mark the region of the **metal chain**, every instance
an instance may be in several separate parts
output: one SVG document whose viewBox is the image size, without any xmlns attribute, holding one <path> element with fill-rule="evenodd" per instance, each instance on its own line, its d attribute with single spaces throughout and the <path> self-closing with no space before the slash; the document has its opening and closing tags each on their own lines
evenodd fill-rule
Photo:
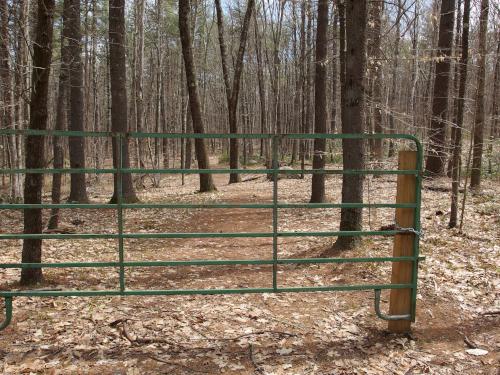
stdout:
<svg viewBox="0 0 500 375">
<path fill-rule="evenodd" d="M 410 233 L 422 238 L 424 237 L 424 234 L 422 230 L 420 231 L 415 230 L 417 229 L 411 228 L 406 228 L 400 227 L 397 225 L 395 225 L 395 230 L 400 231 L 406 233 Z"/>
</svg>

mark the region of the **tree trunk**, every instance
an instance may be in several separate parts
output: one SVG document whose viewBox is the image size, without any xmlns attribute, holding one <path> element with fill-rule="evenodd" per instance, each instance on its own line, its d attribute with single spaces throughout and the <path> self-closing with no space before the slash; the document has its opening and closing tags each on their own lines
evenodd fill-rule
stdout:
<svg viewBox="0 0 500 375">
<path fill-rule="evenodd" d="M 394 53 L 392 69 L 392 85 L 390 97 L 389 102 L 390 111 L 389 120 L 389 133 L 392 134 L 395 132 L 395 120 L 397 89 L 397 76 L 399 64 L 400 43 L 401 39 L 400 23 L 402 15 L 402 7 L 401 0 L 398 0 L 397 5 L 396 32 L 396 37 L 394 47 Z M 390 158 L 395 155 L 395 149 L 394 142 L 391 138 L 389 141 L 388 157 Z"/>
<path fill-rule="evenodd" d="M 225 42 L 223 13 L 220 0 L 215 0 L 217 15 L 218 32 L 224 82 L 225 86 L 228 110 L 229 128 L 231 134 L 238 134 L 238 122 L 237 110 L 238 106 L 241 76 L 243 69 L 243 62 L 252 14 L 255 4 L 255 0 L 249 0 L 241 31 L 239 47 L 235 63 L 233 80 L 231 87 L 229 72 L 228 60 Z M 239 169 L 239 139 L 230 139 L 230 150 L 229 154 L 230 160 L 230 169 Z M 236 173 L 230 173 L 229 184 L 241 182 L 241 175 Z"/>
<path fill-rule="evenodd" d="M 261 35 L 260 36 L 259 29 L 256 14 L 258 12 L 254 12 L 254 20 L 255 42 L 255 46 L 257 62 L 258 89 L 260 105 L 260 128 L 261 134 L 268 133 L 267 124 L 266 99 L 265 90 L 265 85 L 263 67 Z M 260 157 L 268 161 L 270 157 L 269 152 L 268 141 L 261 138 L 260 145 Z"/>
<path fill-rule="evenodd" d="M 54 0 L 38 0 L 38 8 L 36 30 L 36 39 L 33 48 L 33 67 L 32 80 L 33 84 L 30 105 L 30 129 L 43 130 L 47 129 L 48 111 L 47 105 L 52 50 Z M 26 156 L 26 169 L 40 169 L 45 167 L 45 139 L 41 136 L 28 136 L 26 140 L 25 156 Z M 26 174 L 24 190 L 24 204 L 40 204 L 42 200 L 43 174 Z M 23 243 L 22 256 L 22 263 L 42 263 L 42 239 L 25 239 Z M 42 209 L 25 209 L 24 214 L 24 234 L 41 234 L 43 230 L 42 215 Z M 42 269 L 21 269 L 21 285 L 31 285 L 41 282 L 43 278 Z"/>
<path fill-rule="evenodd" d="M 96 14 L 97 8 L 97 0 L 92 0 L 92 20 L 91 24 L 92 42 L 91 68 L 92 86 L 93 117 L 93 130 L 98 132 L 101 127 L 100 123 L 103 117 L 100 112 L 100 100 L 98 83 L 97 49 L 97 18 Z M 96 169 L 100 169 L 102 156 L 101 147 L 101 139 L 94 139 L 93 143 L 94 165 Z M 100 174 L 95 174 L 95 181 L 98 182 L 100 178 Z M 101 82 L 99 86 L 102 86 Z"/>
<path fill-rule="evenodd" d="M 198 91 L 192 45 L 191 31 L 189 27 L 190 7 L 190 0 L 179 0 L 179 28 L 181 40 L 183 58 L 184 60 L 190 107 L 193 124 L 194 133 L 200 134 L 204 134 L 204 127 Z M 209 159 L 204 139 L 195 139 L 195 150 L 199 169 L 210 169 Z M 200 174 L 200 192 L 208 192 L 217 190 L 213 182 L 212 175 L 208 174 Z"/>
<path fill-rule="evenodd" d="M 84 131 L 84 112 L 83 89 L 83 69 L 81 57 L 80 2 L 80 0 L 65 0 L 64 6 L 70 8 L 65 12 L 67 16 L 67 28 L 63 28 L 67 33 L 67 40 L 70 57 L 69 73 L 70 87 L 70 92 L 69 131 Z M 85 168 L 85 137 L 69 137 L 69 149 L 70 165 L 72 169 L 80 169 Z M 82 203 L 88 203 L 88 198 L 86 188 L 86 178 L 85 174 L 77 173 L 72 173 L 71 178 L 69 202 Z"/>
<path fill-rule="evenodd" d="M 59 84 L 56 111 L 55 130 L 61 131 L 66 130 L 67 118 L 67 99 L 69 80 L 69 73 L 68 69 L 70 65 L 71 57 L 67 30 L 68 26 L 68 19 L 71 15 L 70 0 L 65 0 L 63 14 L 61 40 L 61 63 L 59 75 Z M 55 136 L 53 139 L 53 165 L 54 169 L 60 169 L 64 167 L 64 157 L 63 138 Z M 52 188 L 51 197 L 53 205 L 61 203 L 61 194 L 62 176 L 59 172 L 52 175 Z M 48 224 L 48 229 L 57 229 L 59 222 L 60 210 L 57 208 L 52 208 Z"/>
<path fill-rule="evenodd" d="M 139 0 L 135 2 L 136 10 L 135 17 L 136 15 L 136 41 L 135 62 L 134 79 L 135 83 L 134 88 L 135 110 L 134 116 L 135 114 L 136 132 L 143 132 L 144 106 L 143 80 L 144 40 L 144 0 Z M 144 139 L 138 137 L 137 141 L 138 157 L 137 164 L 140 168 L 144 168 L 143 156 L 144 158 Z"/>
<path fill-rule="evenodd" d="M 332 77 L 331 86 L 331 107 L 330 130 L 331 135 L 337 132 L 337 93 L 338 83 L 337 79 L 338 73 L 338 49 L 337 45 L 338 33 L 338 13 L 336 12 L 333 20 L 332 35 L 332 69 L 331 73 Z M 335 9 L 335 7 L 332 8 Z"/>
<path fill-rule="evenodd" d="M 127 91 L 125 39 L 125 0 L 109 0 L 109 54 L 110 70 L 111 92 L 111 128 L 113 132 L 118 133 L 125 134 L 128 130 Z M 120 142 L 118 138 L 113 138 L 112 146 L 113 150 L 113 166 L 118 169 L 120 163 L 122 168 L 129 168 L 130 166 L 128 139 L 124 137 Z M 138 201 L 134 188 L 131 174 L 121 174 L 121 193 L 123 202 L 133 203 Z M 118 174 L 114 174 L 114 192 L 110 202 L 114 203 L 118 201 L 119 187 Z M 119 143 L 123 145 L 119 151 Z"/>
<path fill-rule="evenodd" d="M 19 25 L 16 41 L 17 40 L 15 79 L 15 89 L 14 93 L 15 107 L 14 111 L 16 128 L 23 129 L 27 127 L 29 117 L 29 113 L 27 95 L 28 90 L 27 79 L 29 75 L 27 45 L 26 35 L 25 31 L 27 28 L 27 17 L 28 1 L 24 0 L 17 0 L 14 2 L 17 6 L 17 21 Z M 18 167 L 22 168 L 23 150 L 22 144 L 23 136 L 18 136 L 16 140 L 18 156 L 17 154 Z M 18 180 L 19 188 L 16 188 L 22 193 L 22 178 L 18 175 Z"/>
<path fill-rule="evenodd" d="M 3 112 L 0 123 L 5 128 L 10 128 L 15 129 L 13 113 L 13 102 L 12 79 L 9 54 L 8 11 L 8 6 L 5 1 L 0 4 L 0 77 L 2 81 L 2 90 Z M 8 146 L 7 155 L 9 168 L 16 169 L 18 166 L 18 157 L 16 135 L 8 135 Z M 20 181 L 20 174 L 12 174 L 10 177 L 10 198 L 14 201 L 21 198 Z"/>
<path fill-rule="evenodd" d="M 339 15 L 339 41 L 340 55 L 339 53 L 340 61 L 340 72 L 341 94 L 341 114 L 342 130 L 346 121 L 346 19 L 345 0 L 337 0 L 337 4 Z"/>
<path fill-rule="evenodd" d="M 349 133 L 360 134 L 364 132 L 364 126 L 363 117 L 365 101 L 364 75 L 366 63 L 366 36 L 367 14 L 367 0 L 346 0 L 346 38 L 347 50 L 346 55 L 345 120 L 342 125 L 342 133 Z M 365 140 L 356 140 L 344 139 L 342 143 L 343 147 L 343 169 L 348 170 L 362 170 L 365 166 Z M 344 175 L 342 185 L 342 203 L 363 203 L 363 193 L 364 175 Z M 340 231 L 358 231 L 362 229 L 362 209 L 342 208 L 340 227 Z M 336 243 L 336 249 L 349 249 L 355 246 L 359 237 L 339 237 Z"/>
<path fill-rule="evenodd" d="M 311 52 L 307 52 L 305 62 L 305 120 L 304 133 L 308 134 L 311 133 L 313 121 L 313 112 L 312 108 L 313 98 L 312 94 L 313 80 L 312 70 L 313 60 L 313 55 Z M 311 7 L 312 3 L 306 0 L 306 5 L 307 25 L 305 41 L 305 47 L 307 51 L 311 50 L 313 34 L 313 13 Z M 304 159 L 310 160 L 311 154 L 310 156 L 311 149 L 311 141 L 306 139 L 305 146 L 305 152 Z M 277 51 L 275 56 L 278 56 Z"/>
<path fill-rule="evenodd" d="M 454 141 L 456 137 L 456 129 L 458 106 L 458 98 L 460 82 L 460 77 L 459 75 L 460 71 L 458 62 L 460 58 L 458 54 L 461 44 L 461 24 L 462 20 L 461 9 L 461 5 L 462 1 L 458 0 L 455 30 L 454 53 L 454 60 L 453 85 L 450 96 L 453 102 L 453 126 L 451 126 L 451 132 L 450 136 L 451 146 L 451 157 L 449 158 L 446 170 L 446 175 L 451 178 L 452 177 L 453 159 L 453 153 Z"/>
<path fill-rule="evenodd" d="M 471 189 L 476 190 L 480 189 L 482 169 L 482 161 L 484 137 L 485 107 L 485 99 L 484 101 L 485 89 L 486 59 L 487 34 L 488 24 L 489 0 L 481 0 L 481 7 L 479 34 L 478 63 L 478 75 L 477 79 L 478 83 L 475 105 L 475 112 L 473 137 L 474 143 L 471 176 Z"/>
<path fill-rule="evenodd" d="M 301 91 L 301 132 L 305 134 L 307 127 L 307 110 L 306 105 L 307 101 L 306 98 L 308 86 L 306 82 L 306 24 L 307 20 L 306 13 L 306 1 L 302 0 L 301 7 L 301 16 L 300 39 L 300 69 Z M 303 172 L 305 169 L 306 144 L 307 140 L 306 139 L 302 139 L 300 143 L 300 148 L 301 168 Z M 301 177 L 302 179 L 306 176 L 302 173 Z"/>
<path fill-rule="evenodd" d="M 300 127 L 301 129 L 300 120 L 301 122 L 300 103 L 301 98 L 300 91 L 301 87 L 300 72 L 299 47 L 298 49 L 297 34 L 298 30 L 297 23 L 297 14 L 296 5 L 295 1 L 292 5 L 292 31 L 293 39 L 292 37 L 293 68 L 293 77 L 295 88 L 293 96 L 293 104 L 292 109 L 293 117 L 291 127 L 288 131 L 290 133 L 300 133 Z M 290 164 L 292 166 L 296 164 L 298 157 L 298 144 L 299 140 L 295 139 L 291 140 L 292 146 Z"/>
<path fill-rule="evenodd" d="M 315 134 L 325 134 L 327 131 L 327 111 L 326 92 L 327 76 L 328 32 L 328 0 L 319 0 L 318 5 L 318 13 L 316 43 L 315 74 Z M 310 203 L 321 203 L 325 201 L 325 174 L 313 174 L 312 179 L 311 196 Z M 314 139 L 313 169 L 324 169 L 326 158 L 326 139 Z"/>
<path fill-rule="evenodd" d="M 497 136 L 498 128 L 498 123 L 500 119 L 499 107 L 498 98 L 500 90 L 500 28 L 497 34 L 497 47 L 495 69 L 494 74 L 494 78 L 492 98 L 492 114 L 490 128 L 490 137 L 488 147 L 488 173 L 491 174 L 493 173 L 492 165 L 493 149 L 493 144 Z"/>
<path fill-rule="evenodd" d="M 380 59 L 382 51 L 381 46 L 382 16 L 384 8 L 384 1 L 375 1 L 370 4 L 370 17 L 372 26 L 371 29 L 371 41 L 369 47 L 368 56 L 373 60 L 370 67 L 370 72 L 372 75 L 373 79 L 371 83 L 372 100 L 374 109 L 373 112 L 373 126 L 375 134 L 380 134 L 383 132 L 382 125 L 382 101 L 383 79 L 382 75 L 383 69 Z M 383 158 L 383 139 L 376 139 L 373 143 L 373 156 L 379 163 Z"/>
<path fill-rule="evenodd" d="M 446 156 L 445 153 L 445 145 L 446 123 L 448 107 L 448 97 L 450 77 L 451 59 L 454 24 L 455 4 L 455 0 L 442 0 L 438 46 L 433 97 L 431 127 L 429 137 L 429 147 L 426 165 L 426 173 L 432 176 L 440 176 L 444 174 Z"/>
<path fill-rule="evenodd" d="M 422 0 L 415 0 L 415 16 L 413 29 L 412 44 L 412 84 L 410 102 L 410 106 L 412 110 L 412 120 L 413 130 L 416 134 L 419 128 L 418 123 L 419 106 L 418 91 L 418 87 L 420 64 L 419 60 L 420 50 L 419 42 L 420 24 L 419 19 L 421 14 L 420 1 Z"/>
<path fill-rule="evenodd" d="M 456 227 L 458 214 L 458 197 L 460 181 L 460 164 L 462 149 L 462 136 L 466 87 L 468 70 L 467 67 L 469 55 L 469 31 L 470 9 L 470 0 L 465 0 L 464 3 L 463 24 L 462 39 L 462 46 L 461 57 L 459 63 L 459 72 L 460 82 L 457 106 L 457 120 L 454 143 L 453 146 L 452 169 L 452 185 L 451 208 L 449 225 L 450 229 Z"/>
</svg>

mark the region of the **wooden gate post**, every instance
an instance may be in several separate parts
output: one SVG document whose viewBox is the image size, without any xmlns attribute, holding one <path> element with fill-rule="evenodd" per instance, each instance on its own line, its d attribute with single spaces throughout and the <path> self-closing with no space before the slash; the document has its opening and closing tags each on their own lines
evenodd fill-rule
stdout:
<svg viewBox="0 0 500 375">
<path fill-rule="evenodd" d="M 390 299 L 389 314 L 394 315 L 411 314 L 412 308 L 411 301 L 412 289 L 392 289 L 390 293 Z M 417 181 L 415 175 L 398 175 L 397 182 L 397 191 L 396 204 L 416 203 L 416 185 Z M 414 237 L 416 235 L 412 233 L 395 235 L 394 241 L 393 256 L 399 257 L 414 256 Z M 393 262 L 392 269 L 391 284 L 406 284 L 412 282 L 412 272 L 413 266 L 412 262 Z M 414 228 L 414 208 L 397 208 L 395 215 L 396 226 L 402 228 Z M 401 151 L 399 153 L 398 170 L 416 170 L 418 154 L 416 151 Z M 407 320 L 388 321 L 388 328 L 390 332 L 397 333 L 405 333 L 411 331 L 411 321 Z"/>
</svg>

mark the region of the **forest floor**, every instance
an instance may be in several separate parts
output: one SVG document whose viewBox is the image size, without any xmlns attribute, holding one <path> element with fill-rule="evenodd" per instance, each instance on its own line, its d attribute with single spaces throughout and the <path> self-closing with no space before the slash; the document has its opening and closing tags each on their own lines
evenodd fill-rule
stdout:
<svg viewBox="0 0 500 375">
<path fill-rule="evenodd" d="M 449 180 L 425 182 L 422 216 L 424 235 L 420 248 L 426 259 L 420 265 L 417 318 L 410 335 L 387 334 L 387 323 L 376 318 L 373 306 L 373 292 L 352 292 L 199 296 L 67 298 L 14 298 L 14 321 L 0 336 L 0 372 L 7 374 L 34 373 L 63 374 L 89 373 L 110 374 L 406 374 L 497 374 L 500 362 L 500 181 L 485 180 L 481 194 L 469 196 L 463 234 L 447 228 L 449 213 L 449 192 L 437 191 L 431 187 L 449 187 Z M 221 210 L 194 209 L 190 210 L 130 210 L 125 213 L 126 232 L 266 232 L 271 230 L 272 218 L 270 210 L 225 209 Z M 126 270 L 127 288 L 172 289 L 269 287 L 272 281 L 271 267 L 267 266 L 220 266 L 214 267 L 153 268 Z M 125 240 L 126 260 L 253 259 L 272 259 L 272 239 L 233 239 Z M 149 187 L 139 192 L 143 202 L 271 202 L 273 185 L 262 176 L 240 184 L 227 185 L 227 176 L 216 175 L 218 192 L 196 195 L 198 176 L 187 176 L 185 185 L 180 185 L 180 177 L 164 177 L 159 188 Z M 284 266 L 279 268 L 278 281 L 280 286 L 304 286 L 358 283 L 390 282 L 390 264 Z M 44 262 L 117 261 L 115 240 L 75 240 L 71 242 L 52 240 L 44 242 Z M 43 289 L 115 289 L 118 284 L 117 271 L 108 269 L 47 269 Z M 338 230 L 339 210 L 280 210 L 280 230 Z M 61 227 L 76 233 L 106 233 L 115 231 L 116 215 L 114 211 L 64 210 Z M 332 245 L 334 239 L 316 238 L 285 238 L 279 240 L 279 256 L 290 258 L 315 257 Z M 395 201 L 395 179 L 390 176 L 366 180 L 365 199 L 373 203 Z M 357 249 L 340 254 L 345 257 L 384 256 L 392 254 L 392 238 L 366 238 Z M 301 180 L 280 180 L 279 199 L 284 202 L 308 202 L 311 177 Z M 366 210 L 364 228 L 374 230 L 393 223 L 394 210 Z M 0 218 L 0 233 L 19 232 L 22 228 L 21 212 L 4 212 Z M 0 263 L 20 262 L 21 241 L 2 241 Z M 106 202 L 112 191 L 108 180 L 88 186 L 92 202 Z M 0 270 L 0 290 L 18 289 L 19 270 Z M 337 176 L 327 179 L 328 201 L 340 202 L 341 178 Z M 382 309 L 387 312 L 388 293 L 384 293 Z"/>
</svg>

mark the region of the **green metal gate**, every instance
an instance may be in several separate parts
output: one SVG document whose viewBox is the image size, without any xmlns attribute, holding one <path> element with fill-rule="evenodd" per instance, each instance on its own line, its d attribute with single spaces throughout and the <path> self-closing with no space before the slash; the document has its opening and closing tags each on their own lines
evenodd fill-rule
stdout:
<svg viewBox="0 0 500 375">
<path fill-rule="evenodd" d="M 302 292 L 347 291 L 375 290 L 375 309 L 378 316 L 386 320 L 415 320 L 416 306 L 418 262 L 422 259 L 419 254 L 421 190 L 422 147 L 418 139 L 410 135 L 398 134 L 292 134 L 284 135 L 262 134 L 190 134 L 125 133 L 18 130 L 0 129 L 0 136 L 87 137 L 114 138 L 118 143 L 120 151 L 125 140 L 143 138 L 162 139 L 254 139 L 271 141 L 273 167 L 269 169 L 212 169 L 208 170 L 190 169 L 165 169 L 123 168 L 122 156 L 118 155 L 118 168 L 100 169 L 91 168 L 81 169 L 1 169 L 0 174 L 71 174 L 75 173 L 96 174 L 116 174 L 118 195 L 117 204 L 74 204 L 70 203 L 56 204 L 0 204 L 0 210 L 48 209 L 52 208 L 69 209 L 108 209 L 117 211 L 117 233 L 97 234 L 86 233 L 70 234 L 40 234 L 0 233 L 0 240 L 25 239 L 56 239 L 61 240 L 84 239 L 118 239 L 117 262 L 41 263 L 0 264 L 0 269 L 71 268 L 114 268 L 119 274 L 119 284 L 115 290 L 42 290 L 0 291 L 0 295 L 5 301 L 5 319 L 0 325 L 0 331 L 10 324 L 12 317 L 12 298 L 17 297 L 47 297 L 132 296 L 195 295 Z M 129 173 L 168 174 L 258 174 L 273 175 L 273 203 L 223 204 L 166 204 L 124 203 L 122 196 L 122 176 Z M 412 141 L 418 154 L 417 168 L 413 170 L 333 170 L 329 169 L 315 170 L 282 170 L 279 166 L 279 145 L 285 140 L 346 139 L 380 140 L 385 139 Z M 305 203 L 281 203 L 278 198 L 278 178 L 280 174 L 311 174 L 315 173 L 351 175 L 414 175 L 416 179 L 416 202 L 401 204 L 391 203 L 369 204 L 361 203 L 323 203 L 319 204 Z M 220 209 L 235 208 L 272 210 L 273 231 L 261 233 L 124 233 L 124 210 L 147 209 Z M 127 287 L 125 269 L 140 267 L 219 266 L 226 265 L 272 265 L 268 288 L 217 289 L 132 290 Z M 272 260 L 203 260 L 181 261 L 125 261 L 125 239 L 176 239 L 181 238 L 273 238 Z M 295 208 L 319 209 L 332 208 L 413 208 L 415 224 L 413 228 L 397 228 L 393 230 L 317 232 L 284 232 L 278 230 L 279 210 Z M 296 264 L 382 263 L 380 262 L 412 262 L 411 282 L 403 284 L 340 285 L 304 287 L 279 287 L 277 270 L 279 265 Z M 392 236 L 399 234 L 414 235 L 413 256 L 399 257 L 331 258 L 284 259 L 279 257 L 278 238 L 289 237 Z M 390 289 L 411 289 L 411 314 L 389 316 L 380 312 L 380 291 Z"/>
</svg>

